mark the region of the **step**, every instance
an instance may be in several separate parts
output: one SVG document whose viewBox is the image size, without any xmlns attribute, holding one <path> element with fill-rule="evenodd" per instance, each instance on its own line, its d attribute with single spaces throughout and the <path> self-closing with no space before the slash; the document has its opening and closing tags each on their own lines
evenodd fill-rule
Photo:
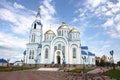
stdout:
<svg viewBox="0 0 120 80">
<path fill-rule="evenodd" d="M 58 68 L 40 68 L 36 71 L 58 71 L 60 69 Z"/>
</svg>

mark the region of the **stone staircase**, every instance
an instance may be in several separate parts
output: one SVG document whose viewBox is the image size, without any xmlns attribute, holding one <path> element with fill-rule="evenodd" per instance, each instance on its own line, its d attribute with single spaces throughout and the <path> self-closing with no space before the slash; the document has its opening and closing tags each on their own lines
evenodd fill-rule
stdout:
<svg viewBox="0 0 120 80">
<path fill-rule="evenodd" d="M 58 71 L 60 69 L 58 68 L 41 68 L 37 69 L 37 71 Z"/>
</svg>

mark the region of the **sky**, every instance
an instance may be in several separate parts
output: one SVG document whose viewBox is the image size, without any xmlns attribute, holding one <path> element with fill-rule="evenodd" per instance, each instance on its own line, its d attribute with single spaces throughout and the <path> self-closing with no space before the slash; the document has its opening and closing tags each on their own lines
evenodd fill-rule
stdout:
<svg viewBox="0 0 120 80">
<path fill-rule="evenodd" d="M 43 32 L 45 33 L 51 27 L 52 30 L 56 33 L 57 28 L 60 26 L 63 21 L 71 28 L 75 27 L 76 28 L 80 31 L 80 35 L 81 45 L 83 46 L 87 46 L 89 47 L 89 51 L 94 52 L 96 56 L 100 56 L 105 55 L 109 57 L 111 56 L 109 52 L 114 49 L 114 58 L 115 62 L 120 61 L 120 0 L 0 0 L 0 58 L 10 59 L 10 62 L 14 62 L 14 61 L 23 59 L 23 53 L 26 48 L 26 45 L 29 41 L 29 35 L 31 26 L 34 21 L 39 7 L 41 8 L 41 15 L 43 27 Z"/>
</svg>

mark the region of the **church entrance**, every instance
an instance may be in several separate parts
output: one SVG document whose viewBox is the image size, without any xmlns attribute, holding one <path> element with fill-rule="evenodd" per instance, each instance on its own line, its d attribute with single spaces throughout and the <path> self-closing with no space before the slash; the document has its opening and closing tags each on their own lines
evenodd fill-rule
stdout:
<svg viewBox="0 0 120 80">
<path fill-rule="evenodd" d="M 60 56 L 57 56 L 57 64 L 60 64 Z"/>
<path fill-rule="evenodd" d="M 61 61 L 60 52 L 59 50 L 57 53 L 57 64 L 58 64 L 62 63 L 59 61 Z"/>
</svg>

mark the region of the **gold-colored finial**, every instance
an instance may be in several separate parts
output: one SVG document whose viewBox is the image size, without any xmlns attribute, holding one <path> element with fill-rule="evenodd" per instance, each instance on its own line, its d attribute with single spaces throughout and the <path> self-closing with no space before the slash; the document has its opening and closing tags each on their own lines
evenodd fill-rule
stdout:
<svg viewBox="0 0 120 80">
<path fill-rule="evenodd" d="M 62 22 L 62 24 L 67 24 L 64 22 Z"/>
</svg>

